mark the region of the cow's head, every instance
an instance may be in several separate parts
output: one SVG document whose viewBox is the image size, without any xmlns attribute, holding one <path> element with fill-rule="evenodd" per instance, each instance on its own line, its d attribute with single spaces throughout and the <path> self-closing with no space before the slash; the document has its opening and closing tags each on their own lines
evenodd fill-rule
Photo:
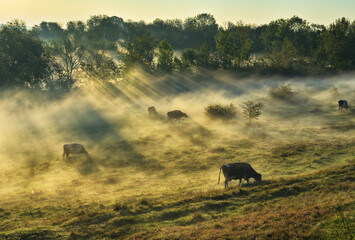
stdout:
<svg viewBox="0 0 355 240">
<path fill-rule="evenodd" d="M 188 115 L 185 113 L 183 113 L 183 116 L 187 118 L 188 118 Z"/>
<path fill-rule="evenodd" d="M 261 182 L 261 179 L 262 175 L 257 173 L 254 178 L 257 182 Z"/>
</svg>

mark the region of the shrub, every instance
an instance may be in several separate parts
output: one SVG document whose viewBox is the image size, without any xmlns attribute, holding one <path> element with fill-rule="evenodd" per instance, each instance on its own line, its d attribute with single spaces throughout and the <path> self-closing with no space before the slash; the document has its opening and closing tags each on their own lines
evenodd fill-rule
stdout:
<svg viewBox="0 0 355 240">
<path fill-rule="evenodd" d="M 259 102 L 260 103 L 256 103 L 252 100 L 247 100 L 249 101 L 244 101 L 241 105 L 241 106 L 243 110 L 243 114 L 244 118 L 250 122 L 253 119 L 257 119 L 257 117 L 261 115 L 261 109 L 263 108 L 263 104 Z"/>
<path fill-rule="evenodd" d="M 224 105 L 219 103 L 217 104 L 211 104 L 206 107 L 205 108 L 205 113 L 209 118 L 213 119 L 230 120 L 236 117 L 237 111 L 237 107 L 232 103 Z"/>
<path fill-rule="evenodd" d="M 284 83 L 275 88 L 271 88 L 269 91 L 269 96 L 273 98 L 284 99 L 286 99 L 292 96 L 295 93 L 292 91 L 291 84 L 289 83 Z"/>
</svg>

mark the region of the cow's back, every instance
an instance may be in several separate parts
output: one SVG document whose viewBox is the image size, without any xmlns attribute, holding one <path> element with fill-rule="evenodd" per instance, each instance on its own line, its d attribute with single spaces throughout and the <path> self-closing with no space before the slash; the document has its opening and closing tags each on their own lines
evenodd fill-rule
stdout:
<svg viewBox="0 0 355 240">
<path fill-rule="evenodd" d="M 72 153 L 80 153 L 85 152 L 84 146 L 81 144 L 75 143 L 71 143 L 73 144 L 64 144 L 64 146 L 63 147 L 65 152 Z"/>
<path fill-rule="evenodd" d="M 225 166 L 229 165 L 228 170 L 227 170 L 230 176 L 235 176 L 237 179 L 245 177 L 252 177 L 254 176 L 256 172 L 255 171 L 251 166 L 250 164 L 242 162 L 238 163 L 233 163 L 225 165 Z"/>
<path fill-rule="evenodd" d="M 181 111 L 179 110 L 173 110 L 175 111 L 170 111 L 167 113 L 168 119 L 178 119 L 182 117 L 187 117 L 187 115 Z"/>
</svg>

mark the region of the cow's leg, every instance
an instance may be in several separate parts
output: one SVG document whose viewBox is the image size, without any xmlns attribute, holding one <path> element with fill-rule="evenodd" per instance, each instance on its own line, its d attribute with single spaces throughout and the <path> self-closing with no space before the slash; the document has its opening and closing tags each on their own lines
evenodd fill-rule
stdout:
<svg viewBox="0 0 355 240">
<path fill-rule="evenodd" d="M 239 181 L 239 187 L 242 183 L 242 178 L 240 178 Z"/>
<path fill-rule="evenodd" d="M 225 189 L 228 188 L 228 179 L 226 179 L 225 182 Z"/>
</svg>

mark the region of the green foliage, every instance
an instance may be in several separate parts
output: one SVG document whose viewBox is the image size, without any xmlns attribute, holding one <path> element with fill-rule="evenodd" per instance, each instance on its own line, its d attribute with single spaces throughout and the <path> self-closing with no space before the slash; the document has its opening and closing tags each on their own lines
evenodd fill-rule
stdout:
<svg viewBox="0 0 355 240">
<path fill-rule="evenodd" d="M 36 33 L 39 37 L 48 41 L 49 42 L 54 40 L 59 39 L 65 36 L 65 31 L 59 23 L 53 22 L 48 22 L 42 21 L 39 26 L 37 25 L 35 25 L 32 29 L 32 31 Z"/>
<path fill-rule="evenodd" d="M 244 118 L 250 122 L 251 122 L 252 119 L 257 119 L 261 114 L 262 113 L 261 110 L 263 107 L 264 106 L 263 103 L 257 102 L 259 103 L 254 102 L 254 100 L 247 100 L 249 101 L 244 101 L 241 105 L 242 110 L 243 108 L 243 114 Z"/>
<path fill-rule="evenodd" d="M 105 52 L 97 52 L 91 59 L 81 64 L 83 71 L 85 71 L 90 78 L 95 80 L 102 81 L 114 80 L 118 78 L 120 75 L 120 70 L 119 68 L 112 58 L 106 55 Z"/>
<path fill-rule="evenodd" d="M 196 63 L 197 67 L 202 68 L 208 68 L 206 69 L 215 68 L 217 65 L 217 61 L 215 60 L 214 53 L 208 46 L 206 43 L 202 43 L 194 50 L 196 57 Z"/>
<path fill-rule="evenodd" d="M 39 87 L 42 82 L 49 74 L 49 53 L 43 44 L 33 32 L 28 32 L 24 22 L 16 20 L 8 23 L 0 28 L 0 85 L 13 86 L 20 86 Z"/>
<path fill-rule="evenodd" d="M 186 48 L 188 49 L 184 49 L 183 53 L 182 51 L 181 62 L 184 69 L 188 68 L 193 69 L 196 67 L 197 63 L 197 57 L 194 49 Z"/>
<path fill-rule="evenodd" d="M 164 40 L 160 42 L 158 49 L 159 49 L 158 60 L 158 69 L 164 72 L 171 72 L 173 68 L 173 50 L 168 40 Z"/>
<path fill-rule="evenodd" d="M 209 118 L 213 119 L 230 120 L 236 117 L 237 111 L 237 107 L 232 103 L 224 105 L 219 103 L 217 104 L 211 104 L 206 107 L 205 108 L 205 113 Z"/>
<path fill-rule="evenodd" d="M 275 88 L 271 88 L 269 91 L 269 96 L 273 98 L 286 100 L 293 96 L 294 94 L 293 90 L 292 92 L 291 84 L 289 83 L 283 83 L 285 84 L 280 84 L 279 86 Z"/>
<path fill-rule="evenodd" d="M 281 49 L 274 48 L 272 53 L 272 57 L 273 63 L 276 67 L 282 70 L 288 70 L 293 69 L 294 65 L 298 60 L 299 55 L 297 49 L 287 37 L 283 40 L 281 47 Z"/>
<path fill-rule="evenodd" d="M 156 46 L 156 40 L 149 34 L 145 34 L 141 37 L 135 37 L 132 41 L 126 40 L 125 45 L 127 52 L 127 54 L 124 60 L 126 67 L 129 68 L 137 64 L 151 68 L 153 64 L 153 59 L 155 55 L 154 50 Z"/>
<path fill-rule="evenodd" d="M 343 70 L 350 69 L 355 66 L 355 51 L 353 47 L 355 43 L 355 21 L 351 23 L 346 18 L 337 19 L 337 20 L 329 26 L 329 29 L 322 34 L 320 38 L 320 44 L 318 48 L 318 61 L 323 62 L 327 65 L 336 69 Z"/>
<path fill-rule="evenodd" d="M 124 31 L 124 23 L 122 18 L 114 16 L 110 17 L 109 17 L 105 15 L 95 15 L 90 17 L 91 18 L 87 20 L 86 26 L 87 24 L 87 29 L 88 37 L 91 39 L 98 40 L 103 38 L 109 41 L 117 41 L 118 39 L 123 37 Z"/>
<path fill-rule="evenodd" d="M 227 30 L 222 30 L 218 33 L 217 40 L 217 51 L 221 64 L 223 68 L 231 68 L 235 63 L 238 67 L 245 61 L 249 59 L 251 54 L 251 49 L 252 43 L 248 36 L 249 27 L 240 22 L 236 25 L 230 24 Z"/>
<path fill-rule="evenodd" d="M 186 19 L 183 25 L 186 34 L 185 38 L 186 37 L 189 43 L 189 47 L 195 48 L 196 47 L 203 42 L 207 44 L 210 47 L 215 47 L 215 37 L 217 34 L 218 28 L 218 24 L 217 24 L 215 19 L 211 14 L 203 13 L 204 14 L 199 14 L 195 17 Z"/>
<path fill-rule="evenodd" d="M 296 16 L 286 19 L 279 19 L 260 26 L 248 25 L 239 22 L 235 24 L 228 22 L 225 27 L 219 27 L 214 18 L 211 14 L 204 13 L 188 18 L 183 21 L 178 19 L 166 20 L 156 19 L 151 23 L 127 21 L 115 16 L 98 15 L 92 16 L 86 21 L 69 21 L 65 28 L 57 22 L 42 22 L 28 31 L 25 24 L 17 21 L 1 26 L 0 41 L 0 63 L 1 85 L 40 86 L 70 89 L 74 84 L 73 75 L 84 62 L 83 46 L 92 55 L 104 50 L 116 51 L 118 47 L 122 58 L 118 60 L 128 69 L 137 64 L 151 70 L 157 70 L 165 72 L 190 70 L 215 69 L 219 67 L 244 72 L 293 74 L 306 73 L 322 73 L 336 71 L 347 71 L 355 69 L 355 23 L 345 18 L 338 19 L 327 27 L 320 25 L 312 24 L 301 18 Z M 181 60 L 173 57 L 173 49 L 182 50 Z M 158 47 L 159 54 L 156 65 L 154 61 L 158 42 L 162 43 Z M 47 44 L 51 45 L 51 51 L 48 50 Z"/>
</svg>

